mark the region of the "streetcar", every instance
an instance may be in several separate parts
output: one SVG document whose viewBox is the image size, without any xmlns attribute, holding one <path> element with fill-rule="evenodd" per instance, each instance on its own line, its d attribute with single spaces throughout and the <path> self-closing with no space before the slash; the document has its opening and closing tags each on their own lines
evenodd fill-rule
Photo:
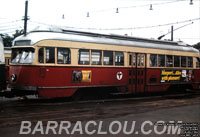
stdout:
<svg viewBox="0 0 200 137">
<path fill-rule="evenodd" d="M 5 61 L 5 67 L 6 75 L 5 73 L 6 77 L 6 85 L 8 83 L 9 77 L 9 66 L 11 58 L 11 48 L 9 47 L 4 47 L 4 51 Z"/>
<path fill-rule="evenodd" d="M 0 91 L 4 90 L 6 87 L 6 75 L 5 72 L 6 74 L 5 69 L 5 64 L 4 49 L 3 41 L 0 37 Z"/>
<path fill-rule="evenodd" d="M 192 47 L 180 42 L 165 41 L 127 36 L 100 34 L 96 33 L 66 30 L 59 31 L 33 31 L 18 37 L 13 42 L 10 68 L 9 73 L 9 81 L 12 93 L 16 95 L 37 95 L 41 97 L 51 98 L 62 97 L 70 97 L 76 95 L 91 93 L 98 93 L 100 95 L 106 92 L 112 92 L 122 94 L 132 94 L 156 92 L 165 92 L 170 89 L 184 89 L 188 88 L 195 89 L 200 89 L 200 55 L 198 50 Z"/>
</svg>

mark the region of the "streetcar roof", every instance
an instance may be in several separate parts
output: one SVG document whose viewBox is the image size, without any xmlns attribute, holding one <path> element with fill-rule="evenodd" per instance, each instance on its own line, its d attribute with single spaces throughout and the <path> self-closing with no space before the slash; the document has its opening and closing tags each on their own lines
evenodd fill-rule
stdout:
<svg viewBox="0 0 200 137">
<path fill-rule="evenodd" d="M 150 48 L 168 50 L 182 51 L 191 52 L 199 52 L 198 50 L 194 48 L 183 43 L 177 42 L 158 40 L 150 39 L 134 37 L 117 35 L 110 35 L 87 32 L 85 32 L 66 30 L 61 31 L 63 32 L 45 31 L 34 31 L 30 32 L 26 35 L 22 35 L 16 38 L 13 43 L 14 46 L 19 46 L 32 45 L 40 41 L 45 40 L 63 40 L 81 42 L 92 43 L 103 44 L 116 45 L 125 46 L 129 46 L 145 48 Z"/>
</svg>

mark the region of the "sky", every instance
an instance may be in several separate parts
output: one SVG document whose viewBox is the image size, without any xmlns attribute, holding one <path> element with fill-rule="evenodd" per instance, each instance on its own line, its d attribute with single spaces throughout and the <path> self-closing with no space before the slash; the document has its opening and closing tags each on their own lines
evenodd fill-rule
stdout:
<svg viewBox="0 0 200 137">
<path fill-rule="evenodd" d="M 76 30 L 93 32 L 111 34 L 117 34 L 137 37 L 157 39 L 160 36 L 166 34 L 171 31 L 172 24 L 175 31 L 174 32 L 174 41 L 182 41 L 188 44 L 192 45 L 200 42 L 200 0 L 192 0 L 193 5 L 189 4 L 191 0 L 28 0 L 28 14 L 29 18 L 28 25 L 28 31 L 40 29 L 55 28 L 75 29 Z M 0 13 L 0 33 L 7 33 L 10 35 L 14 33 L 16 29 L 23 29 L 23 21 L 25 6 L 25 0 L 0 0 L 1 4 Z M 169 34 L 161 39 L 171 39 L 171 35 Z M 149 10 L 151 4 L 153 10 Z M 118 13 L 115 12 L 118 8 Z M 89 12 L 89 17 L 86 16 Z"/>
</svg>

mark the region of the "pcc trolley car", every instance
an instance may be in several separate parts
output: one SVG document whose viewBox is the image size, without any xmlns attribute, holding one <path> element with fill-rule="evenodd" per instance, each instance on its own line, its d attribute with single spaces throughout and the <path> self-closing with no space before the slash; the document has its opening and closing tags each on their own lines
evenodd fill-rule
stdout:
<svg viewBox="0 0 200 137">
<path fill-rule="evenodd" d="M 148 92 L 165 91 L 171 88 L 200 88 L 200 72 L 199 51 L 191 47 L 176 42 L 147 39 L 126 36 L 108 35 L 84 32 L 72 31 L 53 32 L 47 31 L 33 31 L 24 36 L 19 37 L 14 40 L 12 48 L 12 55 L 9 74 L 10 80 L 10 86 L 14 94 L 19 95 L 37 94 L 43 97 L 68 97 L 80 92 L 84 93 L 92 88 L 91 92 L 97 92 L 96 88 L 102 91 L 116 91 L 120 93 L 128 93 L 132 94 Z"/>
<path fill-rule="evenodd" d="M 4 49 L 3 42 L 1 38 L 0 39 L 0 91 L 6 88 L 6 79 L 5 72 L 6 74 L 5 69 L 5 64 Z"/>
</svg>

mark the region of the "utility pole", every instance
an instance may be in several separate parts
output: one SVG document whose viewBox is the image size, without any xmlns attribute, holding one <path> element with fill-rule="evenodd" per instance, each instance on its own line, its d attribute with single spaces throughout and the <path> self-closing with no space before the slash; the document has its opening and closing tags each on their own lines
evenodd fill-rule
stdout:
<svg viewBox="0 0 200 137">
<path fill-rule="evenodd" d="M 173 41 L 173 33 L 174 29 L 173 31 L 173 26 L 171 26 L 171 41 Z"/>
<path fill-rule="evenodd" d="M 171 27 L 171 31 L 165 34 L 158 37 L 157 39 L 160 40 L 167 35 L 171 33 L 171 41 L 173 41 L 173 32 L 187 26 L 193 24 L 193 22 L 192 22 L 188 24 L 186 24 L 178 28 L 174 29 L 172 25 Z"/>
<path fill-rule="evenodd" d="M 25 10 L 24 23 L 24 35 L 26 35 L 27 31 L 27 21 L 29 20 L 28 15 L 28 0 L 26 0 L 25 5 Z"/>
</svg>

